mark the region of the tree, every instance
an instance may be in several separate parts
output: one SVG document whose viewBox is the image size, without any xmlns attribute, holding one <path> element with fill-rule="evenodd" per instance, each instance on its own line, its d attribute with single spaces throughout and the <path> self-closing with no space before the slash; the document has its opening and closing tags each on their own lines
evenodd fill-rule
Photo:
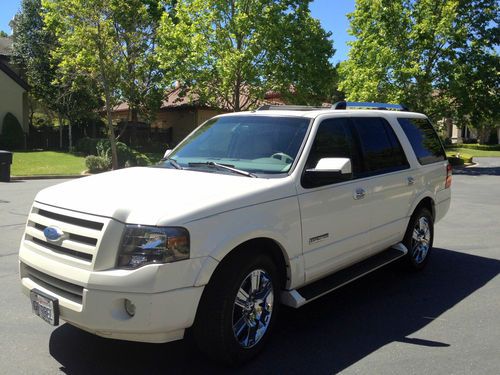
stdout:
<svg viewBox="0 0 500 375">
<path fill-rule="evenodd" d="M 292 100 L 314 104 L 325 101 L 334 70 L 329 60 L 334 53 L 330 35 L 321 28 L 319 21 L 312 18 L 309 11 L 309 0 L 252 0 L 178 0 L 173 12 L 164 13 L 160 30 L 159 63 L 165 70 L 167 85 L 177 81 L 186 86 L 204 103 L 237 111 L 252 107 L 269 91 L 278 91 Z"/>
<path fill-rule="evenodd" d="M 58 114 L 60 134 L 60 147 L 62 147 L 62 126 L 64 117 L 69 120 L 69 147 L 72 148 L 71 129 L 72 122 L 91 117 L 99 105 L 98 97 L 92 92 L 90 84 L 84 77 L 74 73 L 71 81 L 58 80 L 57 71 L 58 60 L 51 54 L 57 48 L 57 39 L 53 30 L 47 28 L 42 16 L 41 0 L 23 0 L 21 4 L 21 10 L 16 14 L 12 23 L 14 44 L 13 59 L 20 66 L 30 87 L 30 96 L 44 107 Z"/>
<path fill-rule="evenodd" d="M 129 105 L 131 118 L 133 123 L 137 122 L 139 112 L 143 118 L 150 120 L 154 119 L 164 94 L 162 83 L 163 74 L 159 68 L 156 60 L 157 32 L 163 11 L 158 0 L 130 0 L 126 2 L 117 1 L 111 2 L 111 9 L 113 21 L 115 43 L 121 44 L 119 59 L 123 66 L 120 76 L 120 87 L 123 98 Z"/>
<path fill-rule="evenodd" d="M 0 37 L 8 37 L 8 35 L 5 31 L 1 30 L 0 31 Z"/>
<path fill-rule="evenodd" d="M 155 111 L 150 108 L 159 108 L 162 88 L 159 83 L 161 79 L 161 73 L 155 66 L 153 56 L 156 45 L 156 26 L 161 14 L 161 8 L 158 0 L 136 0 L 124 2 L 117 0 L 47 0 L 42 2 L 47 10 L 44 19 L 55 32 L 58 42 L 58 46 L 52 55 L 59 60 L 58 71 L 63 82 L 73 82 L 73 72 L 86 76 L 92 83 L 95 89 L 104 99 L 108 131 L 111 146 L 113 169 L 118 168 L 115 137 L 112 116 L 112 109 L 118 102 L 127 101 L 132 109 L 150 113 Z"/>
<path fill-rule="evenodd" d="M 350 33 L 357 38 L 351 44 L 348 60 L 342 64 L 340 70 L 342 78 L 340 88 L 345 91 L 349 100 L 403 102 L 418 111 L 424 111 L 436 119 L 445 115 L 455 116 L 464 99 L 463 95 L 467 86 L 478 77 L 491 72 L 492 63 L 499 64 L 493 48 L 499 40 L 491 37 L 499 31 L 495 25 L 498 19 L 498 6 L 494 0 L 447 0 L 439 2 L 428 0 L 357 0 L 355 11 L 349 15 L 351 23 Z M 492 74 L 485 87 L 490 88 L 483 91 L 490 98 L 485 101 L 492 103 L 494 96 L 498 97 L 497 91 L 491 89 L 496 85 L 498 91 L 498 74 Z M 478 58 L 473 67 L 469 66 L 471 53 Z M 472 69 L 476 78 L 464 73 Z"/>
</svg>

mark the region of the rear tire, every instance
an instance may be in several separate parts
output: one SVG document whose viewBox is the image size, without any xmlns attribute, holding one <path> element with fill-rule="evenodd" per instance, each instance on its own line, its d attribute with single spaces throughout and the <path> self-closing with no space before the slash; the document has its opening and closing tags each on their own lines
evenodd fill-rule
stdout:
<svg viewBox="0 0 500 375">
<path fill-rule="evenodd" d="M 194 338 L 200 350 L 213 360 L 229 365 L 236 365 L 246 362 L 258 354 L 263 348 L 267 341 L 277 316 L 279 307 L 280 279 L 276 266 L 269 256 L 259 253 L 255 254 L 251 248 L 243 253 L 239 252 L 224 261 L 219 267 L 206 287 L 200 302 L 195 323 L 193 329 Z"/>
<path fill-rule="evenodd" d="M 403 243 L 408 249 L 408 253 L 406 256 L 406 265 L 411 269 L 417 271 L 423 269 L 427 263 L 433 246 L 434 228 L 433 216 L 427 208 L 420 208 L 412 215 L 404 238 Z"/>
</svg>

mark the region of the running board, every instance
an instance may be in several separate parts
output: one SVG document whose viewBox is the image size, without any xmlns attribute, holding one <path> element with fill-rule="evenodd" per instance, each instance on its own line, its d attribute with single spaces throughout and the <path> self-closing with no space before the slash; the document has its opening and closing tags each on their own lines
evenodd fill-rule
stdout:
<svg viewBox="0 0 500 375">
<path fill-rule="evenodd" d="M 402 243 L 398 243 L 390 248 L 373 256 L 324 278 L 307 285 L 298 289 L 282 291 L 281 296 L 281 302 L 286 305 L 291 307 L 298 308 L 332 291 L 388 264 L 406 255 L 409 251 Z"/>
</svg>

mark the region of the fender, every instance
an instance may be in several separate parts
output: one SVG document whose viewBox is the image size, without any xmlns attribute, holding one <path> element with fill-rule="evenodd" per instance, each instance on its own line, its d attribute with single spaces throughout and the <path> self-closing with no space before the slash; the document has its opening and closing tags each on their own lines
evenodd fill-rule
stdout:
<svg viewBox="0 0 500 375">
<path fill-rule="evenodd" d="M 409 219 L 415 210 L 422 200 L 426 198 L 430 198 L 433 204 L 434 207 L 435 203 L 435 198 L 434 194 L 430 191 L 429 190 L 425 190 L 418 195 L 416 197 L 413 201 L 407 213 L 407 217 L 408 221 Z"/>
<path fill-rule="evenodd" d="M 298 204 L 296 197 L 287 198 L 223 213 L 199 220 L 191 222 L 186 226 L 191 233 L 197 234 L 192 237 L 192 255 L 206 257 L 211 260 L 205 261 L 196 281 L 196 285 L 203 285 L 207 283 L 218 264 L 229 253 L 240 245 L 250 240 L 261 238 L 269 239 L 276 243 L 281 250 L 284 259 L 289 272 L 288 276 L 291 284 L 303 282 L 304 274 L 304 269 L 302 253 L 302 237 Z"/>
</svg>

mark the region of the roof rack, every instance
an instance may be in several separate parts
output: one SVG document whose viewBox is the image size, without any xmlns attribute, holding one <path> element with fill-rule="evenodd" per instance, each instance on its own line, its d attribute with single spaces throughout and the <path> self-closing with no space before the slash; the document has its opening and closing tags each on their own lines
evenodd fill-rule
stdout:
<svg viewBox="0 0 500 375">
<path fill-rule="evenodd" d="M 390 110 L 409 111 L 408 107 L 404 105 L 400 104 L 380 103 L 376 102 L 352 102 L 340 101 L 334 104 L 330 108 L 340 110 L 349 108 L 367 108 L 381 110 Z"/>
<path fill-rule="evenodd" d="M 316 106 L 294 105 L 263 105 L 257 109 L 257 111 L 266 110 L 281 110 L 302 111 L 308 111 L 317 110 L 324 109 L 322 110 L 329 109 L 331 107 Z"/>
</svg>

